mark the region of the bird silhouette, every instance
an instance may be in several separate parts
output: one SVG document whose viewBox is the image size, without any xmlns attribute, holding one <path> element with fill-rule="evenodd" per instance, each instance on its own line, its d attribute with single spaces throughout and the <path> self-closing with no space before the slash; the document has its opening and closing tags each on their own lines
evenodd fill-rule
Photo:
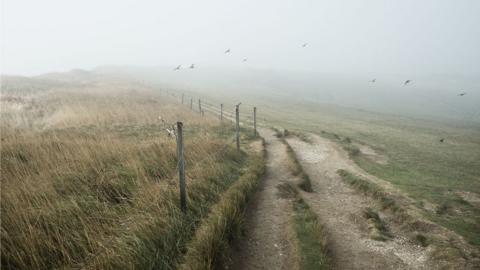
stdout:
<svg viewBox="0 0 480 270">
<path fill-rule="evenodd" d="M 461 92 L 463 93 L 459 93 L 458 96 L 464 96 L 468 93 L 465 92 Z"/>
<path fill-rule="evenodd" d="M 406 85 L 412 81 L 410 80 L 406 80 L 404 83 L 404 85 Z"/>
<path fill-rule="evenodd" d="M 181 65 L 178 65 L 175 69 L 174 67 L 174 71 L 180 70 L 181 69 Z"/>
<path fill-rule="evenodd" d="M 192 63 L 189 68 L 192 69 L 196 68 L 195 67 L 194 63 L 193 65 Z"/>
<path fill-rule="evenodd" d="M 375 83 L 376 81 L 376 79 L 373 79 L 369 82 Z"/>
<path fill-rule="evenodd" d="M 249 59 L 245 58 L 244 57 L 243 62 L 245 62 Z"/>
<path fill-rule="evenodd" d="M 302 47 L 306 48 L 305 47 L 309 44 L 307 43 L 305 43 L 301 45 L 303 46 Z"/>
<path fill-rule="evenodd" d="M 443 143 L 445 139 L 443 138 L 442 137 L 439 141 L 442 143 Z"/>
<path fill-rule="evenodd" d="M 224 52 L 225 54 L 230 53 L 230 48 L 228 49 Z"/>
</svg>

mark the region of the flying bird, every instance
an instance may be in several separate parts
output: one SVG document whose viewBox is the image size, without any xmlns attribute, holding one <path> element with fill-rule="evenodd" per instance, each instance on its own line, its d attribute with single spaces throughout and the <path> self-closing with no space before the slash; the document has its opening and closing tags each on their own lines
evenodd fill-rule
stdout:
<svg viewBox="0 0 480 270">
<path fill-rule="evenodd" d="M 464 96 L 468 93 L 465 92 L 461 92 L 463 93 L 459 93 L 458 96 Z"/>
<path fill-rule="evenodd" d="M 189 68 L 192 69 L 196 68 L 195 67 L 194 63 L 193 65 L 192 63 Z"/>
<path fill-rule="evenodd" d="M 178 65 L 175 69 L 174 67 L 174 71 L 180 70 L 181 69 L 181 65 Z"/>
<path fill-rule="evenodd" d="M 224 52 L 225 54 L 230 53 L 230 48 L 228 49 Z"/>
<path fill-rule="evenodd" d="M 406 80 L 404 83 L 404 85 L 406 85 L 412 81 L 410 80 Z"/>
<path fill-rule="evenodd" d="M 439 141 L 442 143 L 443 143 L 445 139 L 443 138 L 442 137 Z"/>
<path fill-rule="evenodd" d="M 243 62 L 245 62 L 249 59 L 245 58 L 244 57 Z"/>
<path fill-rule="evenodd" d="M 376 81 L 376 79 L 373 79 L 369 82 L 375 83 Z"/>
<path fill-rule="evenodd" d="M 309 43 L 306 43 L 302 44 L 302 47 L 305 48 L 308 44 Z"/>
</svg>

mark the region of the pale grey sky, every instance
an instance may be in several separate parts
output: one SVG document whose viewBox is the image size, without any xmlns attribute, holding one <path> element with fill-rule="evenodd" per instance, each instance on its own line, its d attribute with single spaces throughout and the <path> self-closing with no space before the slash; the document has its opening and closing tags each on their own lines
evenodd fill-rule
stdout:
<svg viewBox="0 0 480 270">
<path fill-rule="evenodd" d="M 266 1 L 240 0 L 236 1 L 128 0 L 2 0 L 2 31 L 1 35 L 2 57 L 2 73 L 29 75 L 80 68 L 90 69 L 102 65 L 169 66 L 196 64 L 198 68 L 210 66 L 221 67 L 238 67 L 243 65 L 248 67 L 347 73 L 388 73 L 417 74 L 442 73 L 480 77 L 480 0 L 401 0 L 372 0 L 288 1 L 272 0 Z M 232 52 L 229 56 L 223 53 L 228 47 Z M 300 47 L 305 41 L 309 44 L 306 48 Z M 242 63 L 242 58 L 248 58 L 248 63 Z"/>
</svg>

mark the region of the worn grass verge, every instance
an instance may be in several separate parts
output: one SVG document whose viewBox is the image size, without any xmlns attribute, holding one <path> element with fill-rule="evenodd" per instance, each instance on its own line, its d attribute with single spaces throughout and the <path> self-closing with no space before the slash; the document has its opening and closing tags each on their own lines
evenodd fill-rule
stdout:
<svg viewBox="0 0 480 270">
<path fill-rule="evenodd" d="M 299 131 L 293 131 L 285 129 L 283 133 L 283 134 L 285 137 L 294 136 L 301 140 L 302 141 L 310 144 L 314 142 L 312 140 L 310 137 L 307 133 Z"/>
<path fill-rule="evenodd" d="M 298 159 L 292 147 L 291 147 L 285 139 L 284 142 L 287 148 L 287 153 L 291 162 L 291 165 L 292 173 L 300 178 L 300 182 L 298 185 L 301 189 L 307 192 L 313 192 L 310 177 L 305 173 L 303 168 Z"/>
<path fill-rule="evenodd" d="M 298 159 L 293 149 L 288 143 L 285 138 L 286 133 L 288 136 L 288 132 L 286 129 L 284 133 L 281 133 L 278 129 L 274 129 L 276 133 L 275 134 L 276 138 L 277 136 L 287 148 L 287 153 L 289 157 L 290 162 L 289 166 L 291 170 L 293 175 L 299 177 L 300 181 L 298 185 L 301 189 L 307 192 L 313 192 L 310 177 L 305 173 L 303 168 Z"/>
<path fill-rule="evenodd" d="M 317 270 L 330 269 L 331 267 L 328 254 L 328 243 L 325 230 L 323 226 L 319 221 L 316 215 L 303 199 L 294 186 L 288 183 L 282 183 L 277 186 L 279 195 L 284 198 L 288 198 L 292 199 L 293 205 L 293 211 L 294 215 L 292 217 L 293 225 L 297 240 L 296 243 L 298 246 L 300 261 L 300 269 L 308 270 L 313 269 Z"/>
<path fill-rule="evenodd" d="M 222 196 L 219 202 L 213 208 L 211 212 L 202 222 L 193 239 L 187 246 L 187 251 L 184 257 L 184 261 L 179 267 L 179 269 L 197 270 L 204 269 L 213 269 L 218 266 L 219 259 L 226 254 L 221 253 L 226 250 L 229 243 L 240 235 L 240 229 L 243 222 L 245 208 L 250 198 L 254 193 L 261 178 L 265 171 L 265 162 L 264 155 L 258 154 L 254 155 L 248 162 L 248 168 L 244 173 Z"/>
<path fill-rule="evenodd" d="M 345 182 L 366 195 L 371 197 L 378 201 L 383 209 L 391 211 L 394 215 L 395 221 L 400 224 L 405 232 L 409 235 L 411 240 L 422 246 L 432 245 L 432 258 L 438 261 L 442 261 L 446 265 L 450 265 L 454 269 L 460 267 L 471 266 L 475 268 L 480 266 L 479 255 L 476 250 L 462 242 L 459 241 L 446 232 L 436 224 L 427 222 L 409 214 L 405 208 L 401 206 L 386 192 L 378 185 L 360 177 L 356 176 L 345 170 L 338 170 L 337 172 Z M 375 219 L 375 215 L 371 213 L 367 213 L 367 218 L 373 218 L 372 223 L 374 227 L 377 226 Z M 381 230 L 382 224 L 378 224 Z M 379 239 L 384 237 L 380 235 Z"/>
<path fill-rule="evenodd" d="M 379 186 L 369 181 L 354 175 L 346 170 L 341 169 L 337 171 L 337 172 L 345 182 L 352 186 L 366 195 L 371 196 L 379 202 L 383 209 L 388 209 L 394 212 L 403 212 L 401 208 L 397 204 L 394 199 Z"/>
<path fill-rule="evenodd" d="M 309 270 L 310 269 L 329 269 L 329 261 L 327 253 L 327 243 L 324 228 L 318 221 L 317 217 L 303 199 L 299 198 L 294 203 L 294 213 L 295 229 L 300 247 L 301 255 L 301 269 Z"/>
<path fill-rule="evenodd" d="M 388 240 L 392 237 L 391 236 L 388 232 L 384 222 L 383 221 L 375 210 L 370 208 L 366 208 L 363 212 L 363 217 L 367 220 L 368 224 L 368 228 L 370 233 L 370 237 L 374 240 L 380 241 L 384 241 Z"/>
<path fill-rule="evenodd" d="M 336 142 L 340 144 L 344 150 L 348 153 L 349 157 L 353 159 L 354 158 L 358 156 L 361 152 L 359 148 L 356 146 L 352 144 L 352 139 L 348 138 L 350 137 L 345 137 L 343 138 L 335 133 L 333 133 L 325 131 L 321 131 L 320 135 L 323 137 Z"/>
</svg>

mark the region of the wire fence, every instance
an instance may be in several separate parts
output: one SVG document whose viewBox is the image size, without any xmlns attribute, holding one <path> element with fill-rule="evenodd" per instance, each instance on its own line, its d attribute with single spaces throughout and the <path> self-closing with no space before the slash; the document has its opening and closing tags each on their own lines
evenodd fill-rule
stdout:
<svg viewBox="0 0 480 270">
<path fill-rule="evenodd" d="M 95 259 L 104 254 L 105 254 L 118 238 L 118 234 L 116 234 L 111 236 L 101 245 L 102 249 L 95 253 L 88 255 L 87 259 L 77 264 L 72 268 L 79 269 L 88 269 L 91 265 L 95 263 Z M 232 145 L 236 140 L 237 135 L 235 134 L 229 137 L 225 140 L 225 144 L 219 149 L 213 153 L 209 154 L 220 158 L 224 156 L 227 151 L 232 147 Z M 116 229 L 117 232 L 124 233 L 128 232 L 132 224 L 137 221 L 138 215 L 133 215 L 119 222 L 120 228 Z M 177 140 L 177 148 L 179 143 L 178 136 L 178 129 L 174 128 L 175 124 L 170 124 L 163 121 L 162 122 L 166 131 L 167 136 Z M 149 212 L 153 208 L 157 206 L 156 204 L 152 204 L 141 212 Z M 180 158 L 177 166 L 171 171 L 179 171 L 185 169 L 178 165 L 180 164 Z M 182 132 L 189 132 L 193 134 L 197 131 L 193 129 L 183 129 L 182 127 Z M 186 175 L 184 170 L 181 174 Z M 186 206 L 186 201 L 183 202 Z M 182 205 L 182 197 L 181 199 L 181 203 Z M 184 160 L 181 162 L 185 162 Z M 182 147 L 183 150 L 183 144 Z"/>
</svg>

